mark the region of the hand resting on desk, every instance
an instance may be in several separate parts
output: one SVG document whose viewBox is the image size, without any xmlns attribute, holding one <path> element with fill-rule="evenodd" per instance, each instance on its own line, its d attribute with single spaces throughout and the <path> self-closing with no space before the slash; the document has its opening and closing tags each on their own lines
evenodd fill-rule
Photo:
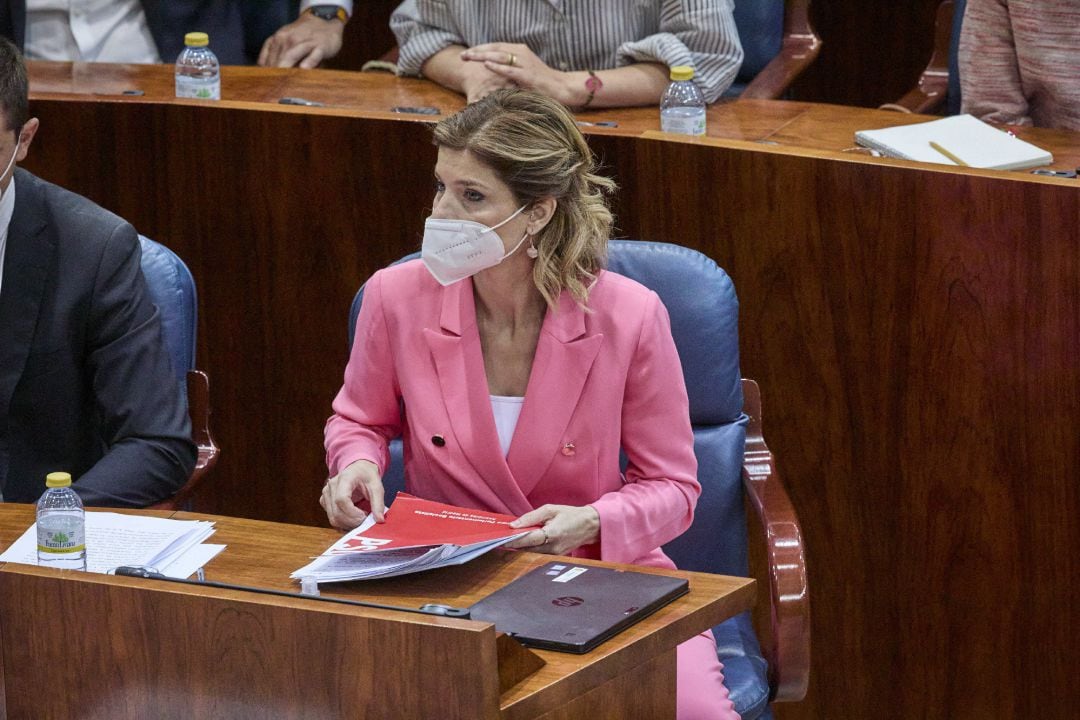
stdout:
<svg viewBox="0 0 1080 720">
<path fill-rule="evenodd" d="M 343 42 L 344 24 L 337 20 L 324 20 L 305 12 L 295 21 L 283 26 L 264 42 L 258 60 L 258 65 L 268 67 L 287 67 L 316 68 L 325 59 L 335 57 L 340 50 Z"/>
</svg>

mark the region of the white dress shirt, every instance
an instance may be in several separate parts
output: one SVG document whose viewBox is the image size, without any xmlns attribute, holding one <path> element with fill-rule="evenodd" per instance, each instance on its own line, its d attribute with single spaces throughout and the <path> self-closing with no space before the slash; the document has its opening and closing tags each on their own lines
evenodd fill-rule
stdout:
<svg viewBox="0 0 1080 720">
<path fill-rule="evenodd" d="M 514 396 L 504 396 L 490 395 L 494 419 L 502 453 L 504 457 L 508 455 L 511 443 L 524 402 L 524 397 Z"/>
<path fill-rule="evenodd" d="M 0 198 L 0 293 L 2 293 L 2 286 L 4 263 L 9 227 L 13 214 L 16 192 L 14 175 L 7 189 Z"/>
<path fill-rule="evenodd" d="M 26 0 L 27 15 L 25 47 L 26 58 L 59 61 L 111 62 L 122 63 L 160 63 L 161 59 L 156 45 L 150 32 L 140 0 Z"/>
</svg>

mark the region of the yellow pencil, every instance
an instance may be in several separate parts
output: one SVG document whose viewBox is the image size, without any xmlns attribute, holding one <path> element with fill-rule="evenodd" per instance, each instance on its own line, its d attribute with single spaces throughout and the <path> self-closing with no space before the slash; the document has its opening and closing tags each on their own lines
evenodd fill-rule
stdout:
<svg viewBox="0 0 1080 720">
<path fill-rule="evenodd" d="M 967 163 L 956 155 L 934 141 L 930 141 L 929 144 L 932 148 L 959 166 L 967 167 L 969 163 Z"/>
</svg>

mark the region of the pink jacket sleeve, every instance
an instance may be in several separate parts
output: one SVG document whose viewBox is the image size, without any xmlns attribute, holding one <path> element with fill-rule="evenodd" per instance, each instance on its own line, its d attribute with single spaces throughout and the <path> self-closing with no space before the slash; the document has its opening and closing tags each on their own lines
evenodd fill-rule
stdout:
<svg viewBox="0 0 1080 720">
<path fill-rule="evenodd" d="M 651 293 L 645 308 L 641 331 L 627 377 L 623 403 L 621 444 L 629 459 L 623 486 L 617 491 L 604 494 L 591 504 L 600 514 L 601 558 L 615 562 L 632 562 L 681 534 L 691 523 L 696 502 L 700 494 L 687 395 L 680 362 L 671 333 L 668 313 L 655 293 Z"/>
<path fill-rule="evenodd" d="M 377 272 L 368 282 L 358 316 L 352 349 L 345 372 L 343 385 L 333 403 L 333 414 L 325 425 L 325 444 L 329 474 L 333 476 L 355 461 L 365 459 L 374 462 L 382 475 L 389 463 L 388 441 L 401 434 L 400 392 L 383 304 L 381 274 Z"/>
</svg>

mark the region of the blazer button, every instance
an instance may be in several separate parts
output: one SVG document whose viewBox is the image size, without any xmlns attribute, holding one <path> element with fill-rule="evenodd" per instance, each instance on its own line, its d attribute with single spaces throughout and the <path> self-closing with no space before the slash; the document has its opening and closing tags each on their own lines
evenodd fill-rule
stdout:
<svg viewBox="0 0 1080 720">
<path fill-rule="evenodd" d="M 437 434 L 432 436 L 431 441 L 436 447 L 442 447 L 446 445 L 446 442 L 443 436 Z"/>
<path fill-rule="evenodd" d="M 571 456 L 575 455 L 575 445 L 571 442 L 567 442 L 563 447 L 561 451 L 564 456 Z"/>
</svg>

